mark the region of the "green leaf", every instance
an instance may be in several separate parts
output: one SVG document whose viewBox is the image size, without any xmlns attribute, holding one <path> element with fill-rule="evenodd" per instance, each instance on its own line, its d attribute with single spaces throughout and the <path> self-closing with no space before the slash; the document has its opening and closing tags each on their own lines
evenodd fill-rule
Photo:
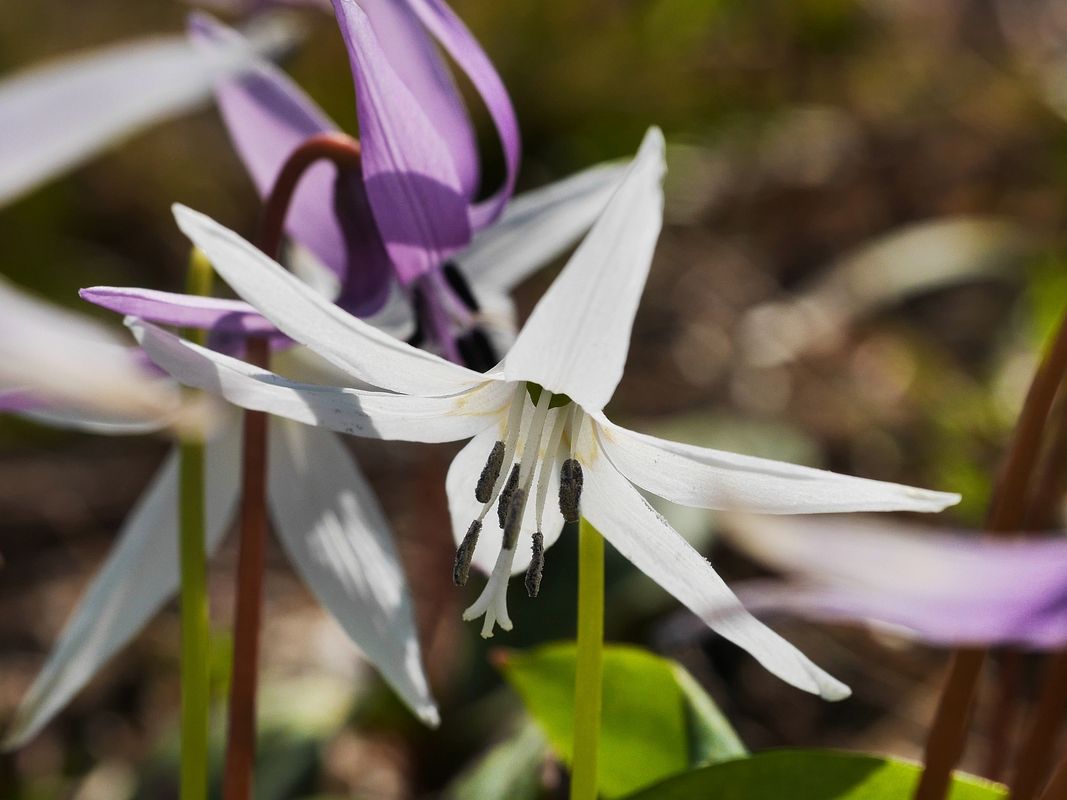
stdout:
<svg viewBox="0 0 1067 800">
<path fill-rule="evenodd" d="M 471 769 L 457 779 L 445 793 L 448 800 L 480 800 L 484 798 L 507 798 L 511 800 L 535 800 L 540 796 L 541 772 L 547 753 L 547 745 L 542 734 L 533 723 L 526 721 L 523 727 L 514 735 L 490 749 Z"/>
<path fill-rule="evenodd" d="M 713 797 L 717 800 L 897 800 L 911 797 L 920 773 L 920 767 L 914 764 L 872 756 L 824 750 L 778 750 L 713 765 L 670 778 L 631 796 L 626 800 L 692 800 L 696 798 Z M 948 800 L 999 800 L 1007 797 L 1007 788 L 974 777 L 956 774 Z"/>
<path fill-rule="evenodd" d="M 600 756 L 598 766 L 598 785 L 603 798 L 619 797 L 694 766 L 746 752 L 731 727 L 706 694 L 678 664 L 638 648 L 622 646 L 606 646 L 604 652 L 603 700 Z M 508 653 L 500 660 L 504 676 L 520 695 L 529 713 L 544 731 L 557 756 L 569 764 L 573 747 L 575 647 L 571 642 L 551 644 L 529 651 Z"/>
</svg>

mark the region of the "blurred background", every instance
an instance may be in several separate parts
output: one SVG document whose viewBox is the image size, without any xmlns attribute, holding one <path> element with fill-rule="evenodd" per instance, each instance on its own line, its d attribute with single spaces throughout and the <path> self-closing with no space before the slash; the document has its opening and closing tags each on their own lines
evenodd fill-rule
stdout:
<svg viewBox="0 0 1067 800">
<path fill-rule="evenodd" d="M 668 139 L 667 221 L 636 326 L 625 378 L 608 413 L 624 425 L 672 438 L 965 494 L 942 522 L 976 526 L 1043 338 L 1067 299 L 1063 227 L 1067 174 L 1066 10 L 1054 0 L 584 0 L 572 2 L 453 0 L 490 55 L 512 94 L 525 138 L 521 189 L 539 186 L 592 163 L 631 154 L 648 124 L 660 124 Z M 484 643 L 459 616 L 481 585 L 453 588 L 443 477 L 454 447 L 352 442 L 390 517 L 415 591 L 426 663 L 444 714 L 440 730 L 424 730 L 387 692 L 291 572 L 276 545 L 268 555 L 261 798 L 479 796 L 464 785 L 490 746 L 524 729 L 522 704 L 492 665 L 501 652 L 574 636 L 575 536 L 550 551 L 539 599 L 512 588 L 515 631 Z M 181 290 L 188 244 L 173 225 L 168 206 L 179 200 L 246 234 L 255 230 L 258 202 L 213 108 L 157 127 L 0 211 L 4 276 L 57 302 L 108 319 L 76 298 L 79 286 L 113 284 Z M 749 747 L 825 745 L 917 756 L 947 656 L 887 635 L 785 622 L 775 627 L 856 692 L 834 706 L 792 690 L 686 616 L 667 595 L 614 556 L 609 562 L 607 638 L 640 645 L 680 661 L 718 703 Z M 0 724 L 9 719 L 122 521 L 167 450 L 163 440 L 63 434 L 7 417 L 0 422 Z M 0 756 L 0 798 L 175 798 L 178 618 L 173 604 L 27 747 Z M 0 31 L 0 73 L 131 37 L 181 31 L 189 6 L 179 2 L 5 0 Z M 341 40 L 329 15 L 303 9 L 307 38 L 283 64 L 345 129 L 355 132 L 354 92 Z M 683 508 L 661 509 L 732 580 L 757 574 L 751 563 L 715 543 L 713 516 Z M 217 692 L 224 698 L 234 555 L 232 539 L 212 564 Z M 523 796 L 552 795 L 562 778 L 533 733 L 536 785 Z M 491 189 L 503 161 L 483 109 L 475 106 Z M 518 306 L 527 313 L 555 272 L 550 268 L 520 288 Z M 980 709 L 969 765 L 978 763 L 986 717 Z"/>
</svg>

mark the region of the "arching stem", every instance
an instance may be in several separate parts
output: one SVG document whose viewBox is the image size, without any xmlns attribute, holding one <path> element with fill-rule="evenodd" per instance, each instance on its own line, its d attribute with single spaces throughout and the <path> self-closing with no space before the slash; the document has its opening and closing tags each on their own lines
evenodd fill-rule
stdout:
<svg viewBox="0 0 1067 800">
<path fill-rule="evenodd" d="M 1043 433 L 1057 392 L 1067 369 L 1067 314 L 1065 314 L 1029 388 L 1004 465 L 1000 479 L 994 488 L 986 529 L 996 532 L 1019 530 L 1025 521 L 1027 493 L 1040 452 Z M 974 694 L 987 651 L 976 649 L 966 649 L 955 652 L 928 737 L 924 759 L 925 768 L 915 794 L 916 800 L 944 800 L 953 771 L 962 753 L 969 725 Z"/>
<path fill-rule="evenodd" d="M 256 703 L 266 530 L 267 453 L 267 418 L 263 412 L 244 411 L 240 548 L 237 577 L 234 631 L 234 656 L 230 694 L 226 761 L 223 782 L 223 797 L 227 800 L 251 800 L 256 746 Z M 259 248 L 270 257 L 277 258 L 284 232 L 284 223 L 295 189 L 310 166 L 321 160 L 331 161 L 340 168 L 359 168 L 361 147 L 357 141 L 345 135 L 330 133 L 311 137 L 293 152 L 282 168 L 266 201 L 258 239 Z M 263 367 L 269 366 L 269 349 L 266 339 L 248 340 L 246 360 Z"/>
<path fill-rule="evenodd" d="M 602 536 L 588 521 L 581 518 L 579 532 L 579 562 L 577 640 L 574 713 L 574 740 L 570 800 L 595 800 L 597 795 L 598 755 L 601 722 L 604 603 L 604 544 Z"/>
</svg>

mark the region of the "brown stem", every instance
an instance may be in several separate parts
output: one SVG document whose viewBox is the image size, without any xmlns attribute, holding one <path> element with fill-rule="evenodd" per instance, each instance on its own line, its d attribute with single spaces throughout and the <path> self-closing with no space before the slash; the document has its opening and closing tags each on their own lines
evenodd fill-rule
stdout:
<svg viewBox="0 0 1067 800">
<path fill-rule="evenodd" d="M 266 512 L 267 418 L 263 412 L 246 411 L 244 415 L 240 546 L 236 586 L 233 666 L 229 700 L 227 749 L 223 780 L 223 797 L 227 800 L 251 800 L 256 746 L 256 700 L 267 517 Z M 261 251 L 276 258 L 281 245 L 286 215 L 298 183 L 309 167 L 320 160 L 330 160 L 340 168 L 359 168 L 360 148 L 358 141 L 342 134 L 329 133 L 311 137 L 293 152 L 283 166 L 265 202 L 258 243 Z M 247 361 L 260 366 L 269 367 L 269 347 L 266 339 L 254 338 L 248 341 Z"/>
<path fill-rule="evenodd" d="M 989 531 L 1006 532 L 1019 529 L 1024 522 L 1028 487 L 1039 455 L 1042 436 L 1056 394 L 1067 368 L 1067 313 L 1060 323 L 1051 347 L 1035 374 L 1027 394 L 999 480 L 995 487 L 986 526 Z M 966 649 L 957 652 L 953 658 L 929 734 L 924 759 L 925 768 L 915 794 L 915 800 L 944 800 L 953 770 L 962 754 L 970 718 L 970 709 L 986 652 L 982 650 Z"/>
<path fill-rule="evenodd" d="M 1062 721 L 1064 707 L 1067 702 L 1067 653 L 1059 652 L 1048 660 L 1044 680 L 1032 721 L 1022 745 L 1011 787 L 1011 800 L 1031 800 L 1036 795 L 1051 760 L 1051 753 L 1055 740 L 1055 735 Z"/>
<path fill-rule="evenodd" d="M 1057 764 L 1057 766 L 1047 786 L 1040 796 L 1038 800 L 1063 800 L 1067 795 L 1067 756 Z"/>
</svg>

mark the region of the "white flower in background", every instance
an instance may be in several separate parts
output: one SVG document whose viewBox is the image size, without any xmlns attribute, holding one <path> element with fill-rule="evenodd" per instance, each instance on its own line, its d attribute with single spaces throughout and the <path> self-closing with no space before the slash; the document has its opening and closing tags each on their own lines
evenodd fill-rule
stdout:
<svg viewBox="0 0 1067 800">
<path fill-rule="evenodd" d="M 325 301 L 239 236 L 200 214 L 178 206 L 178 223 L 236 292 L 284 332 L 361 381 L 389 390 L 385 392 L 302 384 L 188 342 L 134 317 L 126 320 L 150 358 L 183 383 L 217 393 L 237 405 L 359 436 L 429 442 L 473 439 L 454 459 L 446 481 L 458 550 L 454 576 L 462 583 L 470 562 L 489 572 L 489 581 L 465 618 L 484 617 L 483 635 L 491 635 L 495 625 L 510 629 L 505 593 L 512 572 L 527 568 L 528 589 L 536 591 L 545 550 L 558 537 L 564 518 L 586 517 L 617 550 L 725 637 L 746 649 L 771 671 L 794 686 L 832 698 L 845 697 L 849 690 L 746 612 L 714 570 L 638 493 L 636 486 L 680 504 L 714 509 L 735 508 L 778 514 L 892 510 L 937 511 L 959 500 L 957 496 L 680 444 L 630 431 L 611 423 L 602 411 L 621 379 L 634 318 L 662 221 L 663 136 L 654 128 L 592 230 L 535 309 L 503 361 L 483 375 L 396 341 Z M 483 524 L 495 506 L 498 525 Z"/>
</svg>

